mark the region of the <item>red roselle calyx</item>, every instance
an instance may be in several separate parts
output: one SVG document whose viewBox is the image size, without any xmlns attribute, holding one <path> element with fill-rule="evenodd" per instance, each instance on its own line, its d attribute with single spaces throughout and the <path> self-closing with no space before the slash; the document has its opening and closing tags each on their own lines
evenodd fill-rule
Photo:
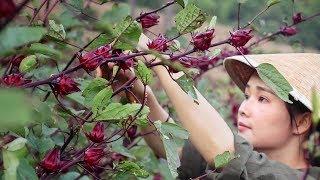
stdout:
<svg viewBox="0 0 320 180">
<path fill-rule="evenodd" d="M 293 24 L 295 24 L 299 23 L 303 20 L 302 17 L 302 13 L 300 12 L 295 14 L 294 14 L 292 18 Z"/>
<path fill-rule="evenodd" d="M 48 172 L 55 172 L 59 170 L 60 170 L 61 165 L 60 156 L 60 150 L 58 149 L 54 149 L 49 152 L 48 152 L 44 158 L 41 162 L 40 164 L 43 169 Z"/>
<path fill-rule="evenodd" d="M 82 54 L 79 60 L 82 65 L 82 68 L 88 72 L 93 71 L 100 65 L 100 63 L 103 59 L 104 58 L 109 58 L 112 56 L 110 52 L 111 50 L 111 45 L 105 45 L 103 46 L 102 46 L 93 51 L 87 52 Z"/>
<path fill-rule="evenodd" d="M 134 63 L 134 58 L 130 58 L 128 59 L 124 59 L 121 61 L 117 61 L 117 64 L 121 69 L 126 70 L 130 68 L 131 67 L 133 67 Z M 117 56 L 120 57 L 122 57 L 129 56 L 123 53 L 121 53 Z"/>
<path fill-rule="evenodd" d="M 230 39 L 230 43 L 232 46 L 239 47 L 243 46 L 253 37 L 250 33 L 253 31 L 250 29 L 241 29 L 237 30 L 229 34 L 231 35 L 229 41 Z"/>
<path fill-rule="evenodd" d="M 149 28 L 158 24 L 159 22 L 159 20 L 157 20 L 161 17 L 155 13 L 151 13 L 153 14 L 149 14 L 144 16 L 144 14 L 140 14 L 143 16 L 140 20 L 140 22 L 142 26 L 142 28 Z"/>
<path fill-rule="evenodd" d="M 162 52 L 166 51 L 168 48 L 167 44 L 167 40 L 163 35 L 159 35 L 158 37 L 147 44 L 148 48 L 154 50 Z"/>
<path fill-rule="evenodd" d="M 101 159 L 104 155 L 104 149 L 99 147 L 94 147 L 90 148 L 85 151 L 84 160 L 87 165 L 93 167 L 96 165 L 98 165 Z"/>
<path fill-rule="evenodd" d="M 196 49 L 203 51 L 209 49 L 211 44 L 211 42 L 214 36 L 214 29 L 209 29 L 211 30 L 208 30 L 204 32 L 197 34 L 194 36 L 192 38 L 193 43 Z"/>
<path fill-rule="evenodd" d="M 8 87 L 14 87 L 18 86 L 31 82 L 31 80 L 28 80 L 24 78 L 22 74 L 10 74 L 5 76 L 1 79 L 0 80 L 0 84 L 2 84 Z"/>
<path fill-rule="evenodd" d="M 103 141 L 104 139 L 104 124 L 100 122 L 96 123 L 96 124 L 93 129 L 89 134 L 86 134 L 86 135 L 92 142 L 99 143 Z"/>
<path fill-rule="evenodd" d="M 79 84 L 77 83 L 71 78 L 65 75 L 62 75 L 62 76 L 58 78 L 52 82 L 54 89 L 54 91 L 58 94 L 63 96 L 66 95 L 70 94 L 74 92 L 80 91 L 80 89 L 78 87 Z"/>
<path fill-rule="evenodd" d="M 298 31 L 297 30 L 295 27 L 291 27 L 285 26 L 280 28 L 280 33 L 284 36 L 292 36 L 296 34 L 297 34 Z"/>
<path fill-rule="evenodd" d="M 1 0 L 0 3 L 0 18 L 7 17 L 11 17 L 14 13 L 16 9 L 16 6 L 14 2 L 12 1 L 14 0 Z"/>
<path fill-rule="evenodd" d="M 137 130 L 137 126 L 135 125 L 132 126 L 127 130 L 127 134 L 131 141 L 136 137 Z"/>
</svg>

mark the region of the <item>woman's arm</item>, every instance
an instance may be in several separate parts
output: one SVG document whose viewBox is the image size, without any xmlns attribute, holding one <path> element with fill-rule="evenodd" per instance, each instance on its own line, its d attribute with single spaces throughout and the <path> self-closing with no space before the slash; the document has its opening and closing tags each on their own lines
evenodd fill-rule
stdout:
<svg viewBox="0 0 320 180">
<path fill-rule="evenodd" d="M 174 80 L 172 80 L 165 67 L 161 66 L 154 66 L 153 69 L 159 78 L 162 86 L 167 94 L 175 109 L 177 113 L 179 119 L 183 127 L 187 129 L 190 134 L 189 138 L 192 143 L 197 149 L 203 157 L 208 163 L 212 163 L 213 160 L 216 155 L 221 154 L 226 151 L 234 152 L 234 138 L 233 134 L 231 130 L 223 119 L 220 115 L 208 102 L 196 89 L 199 104 L 196 104 L 193 99 L 193 98 L 186 94 Z"/>
</svg>

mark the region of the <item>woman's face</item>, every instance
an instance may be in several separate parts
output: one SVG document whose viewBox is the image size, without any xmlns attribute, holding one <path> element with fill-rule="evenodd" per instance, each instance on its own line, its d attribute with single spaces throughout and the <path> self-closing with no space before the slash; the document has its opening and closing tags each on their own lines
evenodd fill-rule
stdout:
<svg viewBox="0 0 320 180">
<path fill-rule="evenodd" d="M 291 130 L 290 117 L 285 105 L 285 102 L 275 95 L 275 93 L 254 73 L 250 78 L 247 84 L 245 91 L 245 95 L 246 99 L 242 102 L 239 108 L 238 115 L 238 121 L 237 125 L 239 134 L 252 144 L 255 148 L 262 149 L 277 148 L 283 146 L 289 139 L 292 135 Z"/>
</svg>

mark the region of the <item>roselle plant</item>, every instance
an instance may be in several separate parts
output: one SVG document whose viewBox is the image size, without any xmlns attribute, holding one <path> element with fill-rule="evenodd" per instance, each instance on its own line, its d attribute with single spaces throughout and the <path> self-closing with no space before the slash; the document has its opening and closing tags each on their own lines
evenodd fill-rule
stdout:
<svg viewBox="0 0 320 180">
<path fill-rule="evenodd" d="M 177 149 L 188 136 L 188 132 L 178 124 L 171 122 L 151 121 L 148 116 L 149 108 L 145 105 L 147 97 L 146 88 L 154 82 L 151 67 L 165 65 L 170 73 L 182 71 L 186 74 L 176 80 L 183 90 L 197 101 L 197 97 L 193 86 L 195 82 L 199 83 L 199 79 L 204 72 L 221 65 L 221 60 L 229 56 L 250 54 L 263 41 L 268 41 L 279 35 L 288 37 L 304 31 L 297 31 L 297 25 L 316 17 L 320 14 L 308 15 L 298 11 L 291 16 L 292 23 L 281 26 L 278 30 L 258 39 L 252 26 L 258 17 L 280 2 L 279 0 L 268 0 L 262 11 L 257 13 L 248 23 L 240 24 L 240 7 L 246 1 L 238 0 L 238 26 L 229 31 L 230 36 L 221 41 L 214 40 L 218 29 L 215 28 L 216 16 L 211 18 L 194 4 L 184 0 L 171 1 L 152 11 L 140 13 L 139 17 L 132 17 L 124 13 L 126 6 L 104 0 L 53 0 L 25 0 L 17 2 L 12 0 L 2 0 L 0 4 L 0 55 L 1 59 L 0 98 L 0 146 L 2 155 L 0 159 L 1 175 L 4 179 L 132 179 L 171 179 L 177 176 L 177 169 L 180 165 Z M 172 35 L 161 33 L 150 37 L 150 41 L 145 44 L 147 48 L 141 48 L 138 42 L 142 32 L 148 33 L 162 21 L 161 10 L 174 5 L 178 10 L 174 17 L 175 25 Z M 159 134 L 163 141 L 168 161 L 158 160 L 143 140 L 144 136 L 151 133 Z M 235 120 L 239 103 L 234 92 L 229 91 L 229 98 L 226 103 L 230 106 L 228 117 Z M 314 133 L 306 151 L 314 160 L 319 150 L 319 135 Z M 235 156 L 227 151 L 212 160 L 216 168 L 224 167 Z M 101 17 L 92 13 L 92 3 L 98 6 L 107 3 L 114 4 L 111 10 Z M 110 78 L 96 77 L 96 69 L 100 66 L 112 65 Z M 141 81 L 145 87 L 142 98 L 132 90 L 134 81 Z M 121 79 L 120 73 L 134 71 L 136 74 L 119 87 L 115 86 Z M 320 99 L 316 91 L 313 99 L 314 109 L 320 109 Z M 141 133 L 140 129 L 152 124 L 157 130 L 147 133 Z M 159 61 L 145 61 L 145 56 L 150 54 L 158 57 Z M 261 74 L 272 68 L 266 65 L 257 68 Z M 319 112 L 315 112 L 313 119 L 316 125 L 320 119 Z M 184 46 L 180 41 L 188 36 L 189 45 Z M 210 92 L 206 95 L 218 100 L 216 93 Z M 131 104 L 121 93 L 134 100 Z M 222 45 L 232 47 L 221 49 L 216 47 Z M 283 96 L 288 95 L 288 88 Z M 93 35 L 84 37 L 86 33 Z M 226 87 L 230 88 L 229 82 Z"/>
</svg>

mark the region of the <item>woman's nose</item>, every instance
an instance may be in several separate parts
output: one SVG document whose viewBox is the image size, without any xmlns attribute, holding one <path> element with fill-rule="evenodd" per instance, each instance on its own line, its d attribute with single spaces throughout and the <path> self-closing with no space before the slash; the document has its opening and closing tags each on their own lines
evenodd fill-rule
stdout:
<svg viewBox="0 0 320 180">
<path fill-rule="evenodd" d="M 244 100 L 241 104 L 238 110 L 238 112 L 239 116 L 243 117 L 247 117 L 251 114 L 250 113 L 249 107 L 250 103 L 248 99 L 246 100 Z"/>
</svg>

